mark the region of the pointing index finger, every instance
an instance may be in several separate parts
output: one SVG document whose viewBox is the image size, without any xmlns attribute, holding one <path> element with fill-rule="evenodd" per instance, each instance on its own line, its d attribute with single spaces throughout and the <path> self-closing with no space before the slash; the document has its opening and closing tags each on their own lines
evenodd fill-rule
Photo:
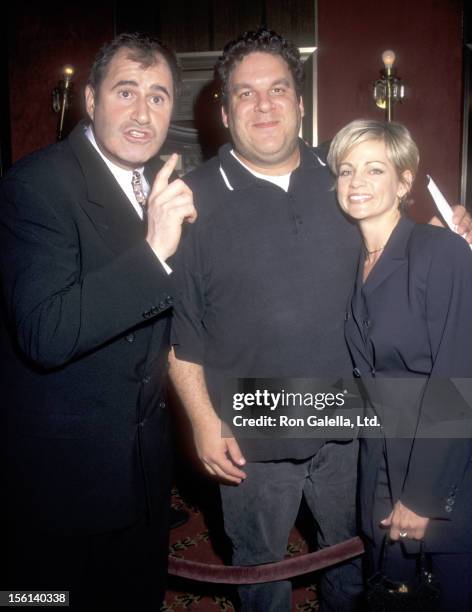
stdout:
<svg viewBox="0 0 472 612">
<path fill-rule="evenodd" d="M 177 164 L 178 159 L 178 155 L 174 152 L 165 163 L 157 174 L 154 182 L 152 190 L 154 195 L 160 193 L 164 188 L 168 186 L 169 179 Z"/>
</svg>

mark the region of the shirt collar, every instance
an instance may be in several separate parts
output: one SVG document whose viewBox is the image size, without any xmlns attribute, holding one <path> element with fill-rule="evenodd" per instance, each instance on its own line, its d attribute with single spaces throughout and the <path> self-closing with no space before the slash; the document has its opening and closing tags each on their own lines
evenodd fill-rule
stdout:
<svg viewBox="0 0 472 612">
<path fill-rule="evenodd" d="M 133 171 L 124 169 L 115 164 L 106 157 L 97 145 L 93 130 L 91 125 L 88 125 L 85 131 L 86 136 L 102 158 L 108 167 L 115 177 L 125 177 L 127 179 L 132 177 Z M 143 175 L 144 170 L 144 166 L 135 169 Z"/>
<path fill-rule="evenodd" d="M 88 125 L 85 130 L 85 135 L 103 160 L 126 195 L 140 217 L 143 215 L 141 207 L 137 201 L 133 191 L 131 179 L 132 179 L 133 171 L 124 169 L 111 162 L 102 152 L 98 146 L 95 138 L 93 130 L 91 125 Z M 144 175 L 144 166 L 135 169 L 140 172 L 142 179 L 144 192 L 147 196 L 149 192 L 149 185 Z"/>
<path fill-rule="evenodd" d="M 234 190 L 245 189 L 258 183 L 260 179 L 249 170 L 236 157 L 232 152 L 232 145 L 227 143 L 220 148 L 218 155 L 220 163 L 220 172 L 226 185 L 229 190 Z M 310 171 L 314 168 L 320 168 L 326 165 L 321 158 L 314 150 L 299 139 L 300 155 L 300 165 L 292 172 L 299 172 Z"/>
</svg>

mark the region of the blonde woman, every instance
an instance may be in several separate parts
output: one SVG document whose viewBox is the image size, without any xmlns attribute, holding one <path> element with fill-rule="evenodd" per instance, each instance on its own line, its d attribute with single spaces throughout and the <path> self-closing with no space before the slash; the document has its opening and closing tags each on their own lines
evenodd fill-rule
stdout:
<svg viewBox="0 0 472 612">
<path fill-rule="evenodd" d="M 429 225 L 416 224 L 403 213 L 419 162 L 418 149 L 407 129 L 400 124 L 358 120 L 344 127 L 335 137 L 329 150 L 328 163 L 335 176 L 338 199 L 342 210 L 358 224 L 364 246 L 347 315 L 345 333 L 356 373 L 371 393 L 370 409 L 378 411 L 383 428 L 380 436 L 361 439 L 360 480 L 360 507 L 362 530 L 366 537 L 367 577 L 379 568 L 379 555 L 385 532 L 390 536 L 386 573 L 393 580 L 409 581 L 415 574 L 419 539 L 423 540 L 441 588 L 441 610 L 472 610 L 472 442 L 467 436 L 467 419 L 455 438 L 441 439 L 432 412 L 438 409 L 444 419 L 451 411 L 465 414 L 469 410 L 450 378 L 472 379 L 472 254 L 466 242 L 450 231 Z M 394 421 L 411 433 L 403 437 L 395 436 Z"/>
</svg>

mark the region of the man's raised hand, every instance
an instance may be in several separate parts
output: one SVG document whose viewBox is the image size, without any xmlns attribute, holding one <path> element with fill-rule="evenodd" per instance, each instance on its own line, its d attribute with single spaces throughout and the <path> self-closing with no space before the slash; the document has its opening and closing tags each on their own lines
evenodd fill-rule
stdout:
<svg viewBox="0 0 472 612">
<path fill-rule="evenodd" d="M 193 203 L 193 194 L 189 187 L 181 180 L 177 179 L 169 183 L 169 179 L 177 164 L 178 156 L 174 152 L 157 174 L 147 201 L 147 241 L 161 261 L 166 261 L 177 249 L 182 234 L 182 224 L 186 222 L 193 223 L 197 217 L 197 213 Z"/>
</svg>

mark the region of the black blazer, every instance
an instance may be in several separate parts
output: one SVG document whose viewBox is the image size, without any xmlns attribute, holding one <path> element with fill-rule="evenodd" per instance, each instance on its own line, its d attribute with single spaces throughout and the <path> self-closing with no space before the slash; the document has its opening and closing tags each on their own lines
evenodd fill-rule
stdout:
<svg viewBox="0 0 472 612">
<path fill-rule="evenodd" d="M 368 392 L 369 410 L 379 415 L 383 428 L 378 438 L 362 437 L 361 442 L 360 479 L 360 500 L 362 528 L 368 536 L 373 534 L 372 511 L 379 464 L 385 452 L 393 501 L 399 500 L 418 514 L 438 519 L 429 524 L 426 541 L 430 550 L 472 550 L 472 530 L 469 523 L 472 512 L 472 446 L 471 442 L 472 402 L 472 253 L 464 240 L 447 230 L 426 225 L 418 225 L 404 217 L 395 229 L 381 257 L 363 285 L 361 260 L 345 328 L 347 341 L 358 375 Z M 456 437 L 457 432 L 463 432 L 464 437 Z"/>
<path fill-rule="evenodd" d="M 7 466 L 9 479 L 9 506 L 14 515 L 39 528 L 95 532 L 126 526 L 145 514 L 152 515 L 169 486 L 169 437 L 166 407 L 160 395 L 166 370 L 171 302 L 171 281 L 144 239 L 142 223 L 109 170 L 85 136 L 83 124 L 78 126 L 67 140 L 33 154 L 15 164 L 0 185 L 0 266 L 6 322 L 1 341 L 3 398 L 8 389 L 8 400 L 3 409 L 8 418 Z"/>
</svg>

